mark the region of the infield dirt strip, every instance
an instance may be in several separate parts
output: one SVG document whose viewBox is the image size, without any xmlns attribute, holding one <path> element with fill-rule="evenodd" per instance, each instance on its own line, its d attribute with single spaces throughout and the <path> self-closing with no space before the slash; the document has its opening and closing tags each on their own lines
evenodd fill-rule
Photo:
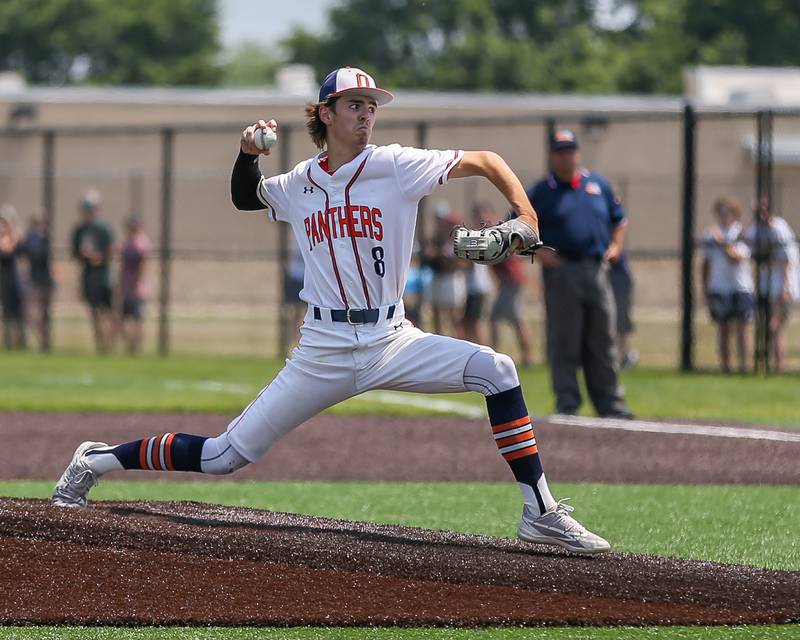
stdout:
<svg viewBox="0 0 800 640">
<path fill-rule="evenodd" d="M 800 572 L 785 572 L 680 559 L 616 553 L 590 558 L 511 540 L 367 523 L 358 523 L 196 503 L 92 503 L 88 509 L 57 509 L 42 500 L 0 499 L 0 624 L 152 624 L 365 625 L 728 624 L 800 622 Z M 436 480 L 511 480 L 508 469 L 498 455 L 485 421 L 448 418 L 411 419 L 319 416 L 285 438 L 260 462 L 243 469 L 233 479 Z M 645 434 L 540 424 L 537 433 L 549 477 L 563 481 L 704 482 L 797 484 L 799 444 L 668 434 Z M 0 478 L 57 478 L 80 440 L 95 439 L 118 442 L 167 431 L 217 434 L 227 422 L 219 416 L 139 416 L 0 413 L 6 448 Z M 133 472 L 114 477 L 163 479 L 169 475 Z M 201 476 L 194 474 L 170 474 L 175 480 Z"/>
<path fill-rule="evenodd" d="M 277 443 L 262 460 L 226 477 L 179 473 L 126 472 L 125 479 L 189 480 L 193 477 L 218 481 L 265 480 L 431 481 L 513 481 L 507 465 L 497 451 L 487 419 L 448 417 L 413 418 L 321 415 L 309 420 Z M 800 484 L 800 442 L 788 442 L 583 428 L 549 423 L 544 419 L 533 420 L 546 474 L 551 481 L 578 482 L 725 484 Z M 3 433 L 4 463 L 0 467 L 0 479 L 58 479 L 77 445 L 86 440 L 98 440 L 113 444 L 167 432 L 217 435 L 228 425 L 229 417 L 209 415 L 14 413 L 0 413 L 0 429 Z"/>
</svg>

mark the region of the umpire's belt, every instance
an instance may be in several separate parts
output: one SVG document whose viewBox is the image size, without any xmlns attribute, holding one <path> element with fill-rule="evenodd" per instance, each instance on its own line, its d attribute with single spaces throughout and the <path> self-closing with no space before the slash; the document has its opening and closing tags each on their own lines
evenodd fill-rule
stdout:
<svg viewBox="0 0 800 640">
<path fill-rule="evenodd" d="M 340 310 L 336 309 L 323 309 L 314 305 L 313 310 L 313 316 L 315 320 L 321 320 L 323 312 L 330 315 L 330 319 L 334 322 L 346 322 L 350 324 L 358 324 L 377 323 L 381 318 L 381 308 L 367 309 L 354 309 L 352 308 Z M 394 316 L 396 305 L 392 304 L 386 310 L 386 320 L 390 319 Z"/>
</svg>

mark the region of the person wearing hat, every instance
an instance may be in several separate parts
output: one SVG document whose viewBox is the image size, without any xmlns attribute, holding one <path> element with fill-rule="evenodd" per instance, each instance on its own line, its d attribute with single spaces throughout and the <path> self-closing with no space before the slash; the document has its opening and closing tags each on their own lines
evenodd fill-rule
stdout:
<svg viewBox="0 0 800 640">
<path fill-rule="evenodd" d="M 330 73 L 321 86 L 318 103 L 307 106 L 307 130 L 320 151 L 286 172 L 266 177 L 261 174 L 258 158 L 268 155 L 278 129 L 275 120 L 261 120 L 243 129 L 231 179 L 231 198 L 237 210 L 262 212 L 269 221 L 288 223 L 305 262 L 304 284 L 299 297 L 308 304 L 299 342 L 281 371 L 216 438 L 172 432 L 112 446 L 97 442 L 82 443 L 55 488 L 52 501 L 59 506 L 86 506 L 88 492 L 102 474 L 128 469 L 226 474 L 258 461 L 284 436 L 325 409 L 368 390 L 379 389 L 428 393 L 479 392 L 485 398 L 492 436 L 522 492 L 523 504 L 517 534 L 523 541 L 561 546 L 577 553 L 594 554 L 609 551 L 610 544 L 571 517 L 572 507 L 554 499 L 546 482 L 533 429 L 514 362 L 509 356 L 472 342 L 424 332 L 407 321 L 402 299 L 411 261 L 419 200 L 452 179 L 478 175 L 489 180 L 520 215 L 511 227 L 518 234 L 505 250 L 517 253 L 538 245 L 537 220 L 521 183 L 499 155 L 486 151 L 436 150 L 369 144 L 378 109 L 394 97 L 362 70 L 345 66 Z M 438 455 L 450 456 L 448 447 L 442 447 Z"/>
<path fill-rule="evenodd" d="M 560 129 L 553 132 L 549 142 L 550 172 L 528 190 L 528 197 L 538 214 L 542 241 L 557 251 L 540 251 L 536 256 L 542 266 L 545 297 L 548 357 L 557 413 L 575 415 L 583 402 L 576 372 L 582 368 L 589 396 L 598 414 L 604 417 L 633 418 L 624 398 L 618 375 L 619 364 L 616 343 L 616 308 L 609 276 L 609 265 L 618 259 L 623 248 L 626 219 L 620 200 L 616 198 L 608 181 L 601 175 L 582 168 L 578 140 L 572 130 Z"/>
<path fill-rule="evenodd" d="M 94 189 L 88 189 L 80 200 L 79 209 L 82 219 L 75 227 L 72 234 L 72 255 L 81 265 L 81 294 L 87 305 L 92 326 L 95 345 L 97 353 L 106 354 L 112 350 L 115 332 L 115 326 L 112 305 L 112 290 L 110 276 L 110 265 L 114 238 L 110 227 L 99 217 L 102 204 L 100 193 Z"/>
</svg>

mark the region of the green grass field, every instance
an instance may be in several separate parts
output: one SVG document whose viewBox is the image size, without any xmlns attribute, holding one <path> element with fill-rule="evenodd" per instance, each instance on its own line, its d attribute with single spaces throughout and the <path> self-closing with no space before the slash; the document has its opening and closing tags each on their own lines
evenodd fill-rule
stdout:
<svg viewBox="0 0 800 640">
<path fill-rule="evenodd" d="M 175 356 L 165 359 L 149 356 L 136 359 L 119 356 L 103 358 L 87 355 L 49 355 L 1 353 L 0 358 L 0 410 L 34 411 L 205 412 L 236 415 L 280 369 L 283 361 L 258 359 L 191 356 Z M 638 369 L 624 373 L 623 379 L 631 407 L 640 417 L 730 421 L 800 427 L 800 413 L 797 400 L 797 376 L 746 377 L 715 374 L 680 374 L 673 371 Z M 424 406 L 428 400 L 413 394 L 388 397 L 372 392 L 346 402 L 330 410 L 336 413 L 414 415 L 434 414 L 443 410 Z M 547 371 L 543 366 L 520 371 L 529 408 L 536 415 L 551 413 L 553 406 Z M 478 393 L 433 396 L 479 412 L 485 405 Z"/>
</svg>

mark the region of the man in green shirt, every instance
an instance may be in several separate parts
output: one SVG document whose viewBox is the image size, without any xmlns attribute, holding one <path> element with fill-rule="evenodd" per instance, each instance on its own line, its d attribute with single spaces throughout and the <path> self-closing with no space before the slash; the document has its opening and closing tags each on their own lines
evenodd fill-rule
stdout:
<svg viewBox="0 0 800 640">
<path fill-rule="evenodd" d="M 79 205 L 82 221 L 74 228 L 72 236 L 72 255 L 81 265 L 82 270 L 81 281 L 82 285 L 81 293 L 88 307 L 93 330 L 96 349 L 99 354 L 109 353 L 113 347 L 115 329 L 112 308 L 112 291 L 110 279 L 110 264 L 114 239 L 112 231 L 106 223 L 99 219 L 101 204 L 101 195 L 95 190 L 89 190 L 84 195 Z"/>
</svg>

